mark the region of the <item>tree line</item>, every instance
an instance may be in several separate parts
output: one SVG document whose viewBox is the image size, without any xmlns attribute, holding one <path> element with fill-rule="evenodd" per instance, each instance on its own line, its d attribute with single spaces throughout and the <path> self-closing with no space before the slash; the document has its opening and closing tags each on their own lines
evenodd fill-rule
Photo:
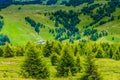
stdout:
<svg viewBox="0 0 120 80">
<path fill-rule="evenodd" d="M 70 42 L 74 42 L 72 41 L 80 39 L 80 32 L 77 26 L 76 28 L 76 25 L 80 23 L 80 20 L 78 16 L 79 16 L 79 13 L 76 12 L 72 10 L 67 11 L 59 10 L 55 12 L 53 12 L 49 14 L 48 15 L 50 19 L 51 20 L 55 22 L 55 29 L 50 29 L 50 31 L 49 32 L 53 34 L 55 36 L 55 40 L 64 41 L 62 40 L 70 39 Z"/>
<path fill-rule="evenodd" d="M 62 43 L 57 41 L 53 41 L 51 42 L 47 41 L 46 44 L 42 45 L 43 44 L 37 45 L 31 42 L 29 42 L 24 46 L 23 47 L 19 46 L 13 46 L 7 43 L 6 44 L 6 45 L 0 47 L 0 56 L 6 58 L 17 56 L 24 56 L 25 58 L 23 64 L 22 63 L 21 68 L 20 75 L 24 76 L 22 77 L 30 78 L 28 77 L 33 78 L 40 79 L 49 78 L 51 74 L 49 70 L 50 67 L 46 64 L 50 61 L 51 65 L 56 67 L 56 77 L 65 77 L 74 76 L 77 74 L 75 73 L 80 73 L 82 69 L 81 62 L 81 57 L 85 57 L 85 66 L 84 64 L 85 70 L 83 76 L 81 76 L 77 79 L 80 80 L 101 80 L 101 78 L 102 78 L 97 70 L 97 68 L 94 59 L 97 58 L 109 58 L 117 60 L 120 60 L 120 44 L 99 43 L 78 43 L 71 44 L 69 43 Z M 46 60 L 47 58 L 48 62 L 46 62 L 45 58 Z"/>
<path fill-rule="evenodd" d="M 35 31 L 39 34 L 40 30 L 40 28 L 45 28 L 45 26 L 41 23 L 37 23 L 32 19 L 29 17 L 25 17 L 26 22 L 28 22 L 31 26 L 32 27 L 33 27 Z"/>
<path fill-rule="evenodd" d="M 75 7 L 81 5 L 79 4 L 88 3 L 89 4 L 94 3 L 94 0 L 71 0 L 67 1 L 62 1 L 61 5 L 62 4 L 65 4 L 67 6 L 74 6 Z"/>
<path fill-rule="evenodd" d="M 108 3 L 104 4 L 95 4 L 89 5 L 85 7 L 83 7 L 83 10 L 82 8 L 81 13 L 83 13 L 85 15 L 89 15 L 94 21 L 85 27 L 87 28 L 88 26 L 92 26 L 97 23 L 99 22 L 99 20 L 100 22 L 99 25 L 101 25 L 114 20 L 115 17 L 111 14 L 114 12 L 115 12 L 116 8 L 119 7 L 120 7 L 120 1 L 118 0 L 110 0 L 112 1 L 108 1 Z M 110 18 L 106 21 L 101 21 L 100 20 L 105 17 L 106 17 Z M 98 8 L 96 10 L 96 7 L 100 7 Z M 95 13 L 92 11 L 95 10 Z"/>
<path fill-rule="evenodd" d="M 7 35 L 1 34 L 0 35 L 0 46 L 3 45 L 5 45 L 6 42 L 10 43 L 10 40 Z M 1 14 L 0 16 L 0 31 L 1 31 L 4 25 L 4 18 Z"/>
<path fill-rule="evenodd" d="M 4 18 L 1 14 L 0 17 L 0 31 L 4 25 L 4 21 L 3 20 Z"/>
</svg>

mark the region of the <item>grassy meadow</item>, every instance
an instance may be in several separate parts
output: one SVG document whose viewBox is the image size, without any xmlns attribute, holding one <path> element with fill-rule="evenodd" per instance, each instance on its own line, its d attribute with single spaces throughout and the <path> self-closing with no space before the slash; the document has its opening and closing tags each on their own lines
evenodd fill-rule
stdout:
<svg viewBox="0 0 120 80">
<path fill-rule="evenodd" d="M 27 79 L 29 78 L 25 79 L 27 78 L 22 78 L 22 76 L 20 76 L 20 67 L 24 59 L 24 57 L 15 57 L 13 58 L 0 58 L 0 80 L 34 80 L 32 79 Z M 103 78 L 103 80 L 119 80 L 120 78 L 120 61 L 112 60 L 114 59 L 96 59 L 96 64 L 98 67 L 98 69 L 100 73 Z M 73 79 L 71 80 L 76 80 L 76 78 L 80 78 L 83 73 L 83 72 L 82 70 L 80 74 L 76 74 L 76 76 L 72 76 L 71 78 L 71 76 L 67 78 L 63 77 L 64 78 L 55 77 L 56 69 L 55 71 L 55 66 L 51 66 L 50 62 L 47 58 L 49 64 L 47 65 L 50 66 L 50 71 L 52 74 L 50 78 L 50 80 L 69 80 Z M 84 57 L 81 57 L 81 63 L 83 66 L 84 62 Z"/>
</svg>

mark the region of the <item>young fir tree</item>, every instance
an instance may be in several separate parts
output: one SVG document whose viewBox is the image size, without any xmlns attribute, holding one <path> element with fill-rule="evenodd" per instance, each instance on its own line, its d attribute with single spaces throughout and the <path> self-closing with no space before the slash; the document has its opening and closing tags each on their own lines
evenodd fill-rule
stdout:
<svg viewBox="0 0 120 80">
<path fill-rule="evenodd" d="M 69 47 L 67 46 L 69 45 L 65 45 L 65 46 L 62 52 L 62 56 L 61 57 L 58 65 L 57 66 L 57 74 L 58 76 L 62 76 L 66 77 L 70 75 L 68 75 L 69 71 L 69 69 L 73 76 L 75 72 L 76 74 L 76 67 L 74 58 L 74 54 L 71 52 Z"/>
<path fill-rule="evenodd" d="M 62 44 L 61 46 L 60 42 L 56 41 L 54 41 L 52 45 L 54 45 L 52 49 L 54 53 L 58 53 L 56 54 L 61 55 Z"/>
<path fill-rule="evenodd" d="M 15 53 L 16 51 L 16 56 L 24 56 L 24 52 L 25 54 L 24 48 L 20 47 L 17 47 Z"/>
<path fill-rule="evenodd" d="M 118 48 L 113 55 L 112 58 L 116 60 L 120 60 L 120 53 Z"/>
<path fill-rule="evenodd" d="M 53 49 L 52 51 L 53 47 L 51 43 L 47 41 L 43 49 L 43 53 L 44 57 L 49 57 L 52 53 Z"/>
<path fill-rule="evenodd" d="M 79 51 L 78 45 L 74 45 L 74 56 L 78 55 L 77 54 L 80 50 Z"/>
<path fill-rule="evenodd" d="M 51 56 L 51 62 L 53 66 L 57 66 L 58 62 L 59 64 L 58 60 L 59 62 L 59 57 L 57 53 L 53 53 Z"/>
<path fill-rule="evenodd" d="M 93 55 L 89 54 L 86 58 L 86 66 L 85 64 L 86 68 L 85 73 L 80 79 L 81 80 L 101 80 L 101 78 L 97 70 L 97 66 L 95 64 Z"/>
<path fill-rule="evenodd" d="M 0 47 L 0 57 L 2 57 L 4 52 L 3 51 L 3 47 Z"/>
<path fill-rule="evenodd" d="M 3 57 L 8 58 L 9 57 L 13 57 L 14 55 L 14 53 L 11 47 L 7 42 L 4 47 L 4 52 L 3 50 L 4 54 L 3 52 Z"/>
<path fill-rule="evenodd" d="M 105 55 L 103 50 L 99 44 L 98 47 L 96 54 L 96 58 L 103 58 Z"/>
<path fill-rule="evenodd" d="M 80 61 L 80 57 L 81 56 L 77 55 L 76 64 L 77 72 L 80 72 L 81 68 Z"/>
<path fill-rule="evenodd" d="M 26 57 L 21 67 L 21 74 L 25 77 L 29 77 L 37 79 L 41 79 L 48 78 L 50 75 L 48 68 L 49 67 L 47 67 L 45 62 L 42 61 L 44 61 L 42 57 L 42 55 L 40 55 L 40 51 L 38 51 L 38 50 L 34 45 L 30 45 L 27 49 L 26 53 Z"/>
</svg>

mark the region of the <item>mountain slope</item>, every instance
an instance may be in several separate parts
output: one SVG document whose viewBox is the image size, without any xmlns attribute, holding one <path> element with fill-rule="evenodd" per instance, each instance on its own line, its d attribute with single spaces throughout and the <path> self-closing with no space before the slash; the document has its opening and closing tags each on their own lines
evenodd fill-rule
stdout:
<svg viewBox="0 0 120 80">
<path fill-rule="evenodd" d="M 49 6 L 36 4 L 22 5 L 12 5 L 0 11 L 0 16 L 1 14 L 4 18 L 4 23 L 5 23 L 0 33 L 6 34 L 10 39 L 11 43 L 17 45 L 24 44 L 28 41 L 33 41 L 35 42 L 41 39 L 46 40 L 54 40 L 56 36 L 58 36 L 60 32 L 56 33 L 58 32 L 51 33 L 50 30 L 54 30 L 58 28 L 54 26 L 59 25 L 58 29 L 62 28 L 66 30 L 64 33 L 63 31 L 61 37 L 58 38 L 58 40 L 65 39 L 62 41 L 68 41 L 68 40 L 72 42 L 74 41 L 88 41 L 92 38 L 96 40 L 97 38 L 97 42 L 102 42 L 119 43 L 120 41 L 120 31 L 119 33 L 120 28 L 119 25 L 120 27 L 119 20 L 120 22 L 119 16 L 120 8 L 116 6 L 115 5 L 115 10 L 112 12 L 110 12 L 110 16 L 104 16 L 97 12 L 98 11 L 103 9 L 105 13 L 105 11 L 103 7 L 105 7 L 106 4 L 106 9 L 111 5 L 107 4 L 111 2 L 105 0 L 99 1 L 95 0 L 95 2 L 90 4 L 86 3 L 80 4 L 80 5 L 75 7 L 62 5 L 53 5 Z M 71 32 L 69 33 L 73 32 L 68 30 L 70 29 L 66 29 L 64 25 L 58 22 L 56 24 L 56 20 L 52 20 L 50 18 L 51 16 L 59 10 L 60 10 L 64 11 L 66 16 L 70 15 L 71 14 L 67 13 L 70 9 L 71 10 L 77 14 L 80 21 L 78 24 L 72 27 L 78 28 L 79 31 L 72 34 L 72 36 L 68 36 L 67 38 L 67 32 Z M 44 28 L 40 28 L 40 32 L 41 33 L 37 34 L 34 29 L 29 23 L 25 21 L 25 17 L 29 16 L 27 17 L 29 17 L 37 23 L 41 23 L 46 27 Z M 101 31 L 107 31 L 108 36 L 105 36 L 94 38 L 95 35 L 98 34 L 100 35 Z M 92 30 L 92 28 L 95 32 L 96 30 L 98 31 L 94 33 L 96 34 L 91 34 L 86 36 L 82 35 L 85 34 L 85 30 L 88 34 L 87 30 L 88 31 Z M 76 20 L 75 15 L 73 15 L 72 18 L 69 18 L 70 21 L 73 17 L 73 21 L 72 22 Z M 101 17 L 99 20 L 96 18 L 100 18 L 99 17 L 98 15 L 102 16 Z M 54 15 L 53 18 L 55 19 L 55 18 L 57 19 Z M 97 17 L 93 17 L 96 15 Z M 80 38 L 78 39 L 76 40 L 76 38 Z M 63 20 L 65 18 L 64 16 Z M 68 19 L 67 16 L 66 19 Z M 88 11 L 85 10 L 87 9 Z M 94 21 L 97 20 L 96 22 Z M 103 14 L 105 14 L 104 12 Z M 58 14 L 57 16 L 59 16 Z M 72 25 L 71 23 L 70 25 Z M 119 7 L 119 4 L 118 5 Z M 63 21 L 64 23 L 64 20 Z"/>
</svg>

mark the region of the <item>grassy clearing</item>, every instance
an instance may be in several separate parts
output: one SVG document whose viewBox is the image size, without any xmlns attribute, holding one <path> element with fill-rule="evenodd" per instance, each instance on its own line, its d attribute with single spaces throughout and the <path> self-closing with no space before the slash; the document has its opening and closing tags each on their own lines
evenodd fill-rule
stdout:
<svg viewBox="0 0 120 80">
<path fill-rule="evenodd" d="M 24 57 L 15 57 L 13 58 L 0 58 L 0 80 L 14 80 L 12 79 L 17 80 L 29 80 L 31 79 L 26 79 L 21 77 L 19 73 L 20 71 L 20 64 L 21 66 L 23 59 L 24 61 Z M 98 69 L 100 73 L 103 78 L 103 80 L 119 80 L 120 78 L 120 61 L 118 61 L 111 59 L 96 59 L 96 64 L 98 67 Z M 59 78 L 55 77 L 56 71 L 55 66 L 51 66 L 50 62 L 47 58 L 48 63 L 49 63 L 48 65 L 50 66 L 50 70 L 52 75 L 51 74 L 50 80 L 68 80 L 73 79 L 71 80 L 76 80 L 76 78 L 78 78 L 84 73 L 76 74 L 76 76 L 66 78 L 62 77 L 64 78 Z M 84 57 L 81 57 L 81 61 L 83 65 L 84 63 Z M 83 69 L 82 73 L 84 71 Z M 82 68 L 84 69 L 83 66 Z M 33 80 L 32 78 L 31 80 Z"/>
</svg>

